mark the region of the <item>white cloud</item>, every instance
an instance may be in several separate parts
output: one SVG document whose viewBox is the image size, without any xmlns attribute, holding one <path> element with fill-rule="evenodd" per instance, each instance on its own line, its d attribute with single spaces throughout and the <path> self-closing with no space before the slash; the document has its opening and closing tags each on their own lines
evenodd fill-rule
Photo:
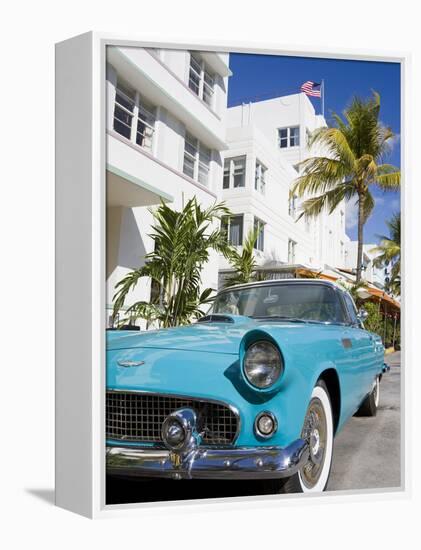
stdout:
<svg viewBox="0 0 421 550">
<path fill-rule="evenodd" d="M 358 204 L 355 198 L 353 198 L 346 202 L 345 206 L 346 218 L 346 229 L 350 230 L 356 227 L 358 223 Z M 399 210 L 400 206 L 400 199 L 396 198 L 391 200 L 387 197 L 374 195 L 375 207 L 381 207 L 385 206 L 392 207 L 393 211 Z"/>
<path fill-rule="evenodd" d="M 387 143 L 391 149 L 392 152 L 396 146 L 400 146 L 400 141 L 401 137 L 400 133 L 394 133 L 392 137 L 388 139 Z M 389 126 L 388 124 L 385 124 L 382 120 L 380 120 L 380 125 L 387 129 Z"/>
<path fill-rule="evenodd" d="M 351 229 L 357 226 L 358 220 L 358 202 L 353 198 L 346 202 L 345 207 L 346 229 Z"/>
<path fill-rule="evenodd" d="M 396 134 L 394 134 L 392 138 L 389 139 L 387 143 L 388 143 L 391 148 L 392 152 L 395 148 L 395 147 L 400 146 L 400 134 L 398 133 Z"/>
</svg>

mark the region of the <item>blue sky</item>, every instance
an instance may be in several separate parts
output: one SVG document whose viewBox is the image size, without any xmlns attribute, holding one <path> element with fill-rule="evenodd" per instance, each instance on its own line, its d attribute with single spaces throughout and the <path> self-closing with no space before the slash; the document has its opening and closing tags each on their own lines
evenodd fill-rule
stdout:
<svg viewBox="0 0 421 550">
<path fill-rule="evenodd" d="M 385 161 L 400 167 L 400 64 L 393 63 L 281 56 L 242 54 L 232 53 L 230 57 L 230 65 L 233 75 L 230 79 L 228 93 L 228 106 L 238 105 L 243 101 L 256 101 L 256 97 L 264 99 L 298 92 L 302 83 L 308 80 L 319 82 L 324 78 L 325 84 L 325 118 L 329 121 L 331 112 L 342 113 L 354 95 L 368 97 L 373 89 L 380 93 L 381 99 L 380 119 L 386 126 L 390 126 L 396 135 L 391 153 Z M 377 242 L 376 234 L 389 234 L 384 221 L 400 209 L 400 194 L 396 192 L 385 192 L 375 189 L 376 206 L 365 226 L 364 243 Z M 347 232 L 351 239 L 356 239 L 356 209 L 348 204 L 347 213 Z M 317 113 L 321 113 L 321 100 L 310 97 Z"/>
</svg>

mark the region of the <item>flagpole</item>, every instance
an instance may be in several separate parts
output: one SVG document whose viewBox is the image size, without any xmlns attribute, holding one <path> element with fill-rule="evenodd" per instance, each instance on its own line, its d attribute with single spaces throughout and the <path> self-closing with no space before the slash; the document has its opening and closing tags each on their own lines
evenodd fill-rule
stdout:
<svg viewBox="0 0 421 550">
<path fill-rule="evenodd" d="M 321 89 L 322 87 L 322 94 L 321 92 L 322 98 L 322 115 L 324 118 L 325 110 L 325 104 L 324 106 L 325 100 L 325 86 L 324 79 L 322 79 L 322 84 Z"/>
</svg>

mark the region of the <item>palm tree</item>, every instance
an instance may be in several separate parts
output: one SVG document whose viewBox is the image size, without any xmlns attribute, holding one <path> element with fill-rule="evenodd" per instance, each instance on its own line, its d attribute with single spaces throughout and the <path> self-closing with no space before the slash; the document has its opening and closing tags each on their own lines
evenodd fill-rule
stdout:
<svg viewBox="0 0 421 550">
<path fill-rule="evenodd" d="M 400 170 L 389 164 L 379 164 L 390 149 L 390 141 L 394 135 L 390 128 L 384 127 L 379 120 L 380 106 L 380 95 L 373 91 L 373 97 L 367 100 L 355 97 L 343 114 L 344 120 L 338 114 L 333 114 L 335 126 L 316 129 L 309 139 L 309 147 L 320 145 L 326 151 L 326 155 L 309 158 L 300 163 L 302 174 L 296 181 L 290 193 L 308 197 L 302 205 L 303 211 L 300 216 L 317 217 L 325 208 L 331 214 L 342 201 L 354 199 L 358 206 L 358 247 L 356 273 L 356 283 L 361 280 L 363 241 L 363 228 L 374 207 L 374 199 L 370 190 L 375 185 L 384 190 L 397 189 L 400 185 Z"/>
<path fill-rule="evenodd" d="M 400 296 L 401 292 L 401 278 L 400 273 L 394 274 L 392 272 L 392 277 L 390 282 L 388 285 L 388 289 L 392 294 L 396 296 Z"/>
<path fill-rule="evenodd" d="M 127 308 L 126 313 L 130 320 L 141 318 L 158 322 L 160 327 L 169 327 L 188 323 L 191 319 L 203 315 L 202 306 L 210 302 L 211 288 L 200 291 L 202 266 L 209 260 L 209 251 L 214 250 L 228 256 L 229 249 L 224 232 L 219 229 L 212 228 L 212 224 L 222 216 L 231 214 L 222 202 L 203 210 L 194 198 L 189 201 L 181 212 L 175 211 L 163 203 L 153 213 L 154 223 L 151 236 L 155 242 L 155 250 L 145 256 L 146 261 L 145 265 L 127 274 L 116 286 L 116 293 L 113 298 L 114 304 L 114 317 L 123 306 L 128 294 L 143 277 L 149 277 L 158 290 L 158 296 L 153 303 L 139 301 Z"/>
<path fill-rule="evenodd" d="M 254 248 L 260 232 L 259 227 L 254 229 L 250 230 L 242 247 L 241 254 L 234 246 L 230 249 L 227 257 L 231 265 L 235 271 L 235 274 L 228 278 L 225 285 L 226 286 L 251 282 L 255 276 L 255 271 L 257 267 L 254 256 Z"/>
<path fill-rule="evenodd" d="M 380 239 L 379 245 L 371 250 L 371 251 L 379 254 L 373 262 L 376 267 L 381 267 L 388 263 L 392 264 L 390 287 L 390 290 L 395 294 L 400 294 L 400 273 L 401 251 L 401 213 L 395 213 L 390 220 L 386 222 L 389 229 L 389 236 L 381 235 L 377 237 Z"/>
</svg>

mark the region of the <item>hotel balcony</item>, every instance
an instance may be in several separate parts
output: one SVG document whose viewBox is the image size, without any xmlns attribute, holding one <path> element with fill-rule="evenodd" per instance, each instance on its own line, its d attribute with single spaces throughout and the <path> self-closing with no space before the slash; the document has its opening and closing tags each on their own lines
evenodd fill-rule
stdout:
<svg viewBox="0 0 421 550">
<path fill-rule="evenodd" d="M 162 162 L 150 153 L 133 144 L 112 130 L 107 132 L 107 206 L 122 206 L 129 207 L 148 206 L 159 204 L 162 200 L 166 202 L 174 202 L 174 197 L 180 195 L 183 190 L 186 194 L 186 198 L 196 194 L 203 204 L 211 204 L 217 196 L 203 185 L 193 180 L 184 174 Z"/>
<path fill-rule="evenodd" d="M 109 47 L 107 51 L 107 61 L 113 66 L 120 76 L 129 82 L 136 90 L 141 90 L 142 96 L 155 105 L 163 107 L 176 116 L 195 136 L 209 147 L 218 150 L 226 149 L 225 138 L 225 128 L 223 119 L 196 95 L 192 91 L 185 82 L 174 73 L 150 50 L 139 48 L 125 48 Z M 213 64 L 218 66 L 221 70 L 225 66 L 225 73 L 227 68 L 221 56 L 209 53 Z"/>
</svg>

